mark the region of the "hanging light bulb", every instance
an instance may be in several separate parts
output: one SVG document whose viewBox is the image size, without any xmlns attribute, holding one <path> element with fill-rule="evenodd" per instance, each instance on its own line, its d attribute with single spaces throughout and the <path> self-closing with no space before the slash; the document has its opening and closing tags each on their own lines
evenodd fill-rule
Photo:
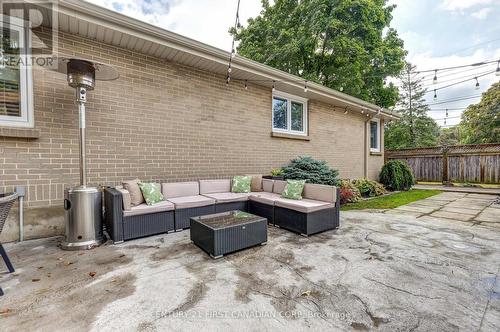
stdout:
<svg viewBox="0 0 500 332">
<path fill-rule="evenodd" d="M 500 60 L 498 60 L 497 67 L 495 74 L 496 76 L 500 76 Z"/>
<path fill-rule="evenodd" d="M 361 114 L 364 114 L 364 109 L 361 109 Z"/>
<path fill-rule="evenodd" d="M 227 71 L 229 73 L 233 72 L 232 71 L 231 65 L 229 65 Z"/>
<path fill-rule="evenodd" d="M 448 117 L 448 109 L 446 109 L 446 117 Z"/>
<path fill-rule="evenodd" d="M 446 125 L 446 119 L 444 119 L 444 125 Z"/>
<path fill-rule="evenodd" d="M 437 84 L 438 80 L 437 82 L 437 70 L 436 68 L 435 73 L 433 80 L 433 84 Z"/>
<path fill-rule="evenodd" d="M 307 79 L 304 84 L 304 92 L 308 92 L 307 81 Z"/>
<path fill-rule="evenodd" d="M 274 92 L 275 90 L 275 82 L 273 79 L 272 91 Z"/>
<path fill-rule="evenodd" d="M 476 90 L 479 90 L 480 89 L 480 85 L 477 77 L 475 77 L 476 82 L 475 87 Z"/>
<path fill-rule="evenodd" d="M 233 48 L 231 52 L 231 56 L 234 57 L 236 53 L 236 50 Z"/>
<path fill-rule="evenodd" d="M 348 110 L 346 106 L 344 113 L 344 114 L 348 114 Z"/>
<path fill-rule="evenodd" d="M 226 80 L 226 85 L 229 85 L 230 81 L 231 77 L 230 79 L 230 75 L 227 75 Z"/>
<path fill-rule="evenodd" d="M 244 85 L 245 90 L 248 90 L 248 82 L 249 81 L 245 80 L 245 87 Z"/>
<path fill-rule="evenodd" d="M 434 89 L 434 93 L 433 100 L 436 101 L 437 99 L 437 91 L 438 90 Z"/>
</svg>

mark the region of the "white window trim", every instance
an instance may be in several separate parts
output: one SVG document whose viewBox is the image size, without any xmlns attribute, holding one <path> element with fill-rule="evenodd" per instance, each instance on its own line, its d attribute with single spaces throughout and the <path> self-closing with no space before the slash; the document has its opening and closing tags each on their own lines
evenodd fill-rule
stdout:
<svg viewBox="0 0 500 332">
<path fill-rule="evenodd" d="M 303 136 L 307 136 L 308 132 L 308 99 L 297 96 L 283 92 L 279 91 L 274 91 L 272 95 L 271 109 L 272 111 L 272 121 L 271 125 L 272 127 L 272 131 L 278 133 L 283 133 L 293 135 Z M 287 100 L 287 128 L 290 128 L 290 129 L 284 129 L 274 128 L 274 116 L 273 101 L 275 97 Z M 291 130 L 291 114 L 291 110 L 292 102 L 302 103 L 303 107 L 303 131 Z"/>
<path fill-rule="evenodd" d="M 370 136 L 369 134 L 370 140 L 370 152 L 380 152 L 381 150 L 381 136 L 380 119 L 376 118 L 370 120 L 369 126 Z M 377 123 L 377 129 L 376 138 L 377 146 L 376 148 L 372 148 L 371 145 L 371 123 L 373 122 Z"/>
<path fill-rule="evenodd" d="M 30 54 L 21 54 L 22 63 L 20 66 L 20 99 L 21 117 L 5 116 L 0 115 L 0 126 L 9 127 L 34 128 L 33 100 L 33 92 L 32 71 L 31 66 L 27 65 L 30 58 Z M 24 47 L 29 40 L 31 40 L 31 30 L 25 28 L 27 22 L 15 17 L 9 17 L 9 29 L 18 31 L 20 39 L 19 42 L 21 47 Z M 1 25 L 7 24 L 5 16 L 1 15 L 0 20 Z"/>
</svg>

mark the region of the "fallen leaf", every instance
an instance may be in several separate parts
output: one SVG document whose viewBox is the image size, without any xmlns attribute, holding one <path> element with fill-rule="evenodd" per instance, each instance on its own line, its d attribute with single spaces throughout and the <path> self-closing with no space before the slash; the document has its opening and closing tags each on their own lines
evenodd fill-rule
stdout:
<svg viewBox="0 0 500 332">
<path fill-rule="evenodd" d="M 39 266 L 38 269 L 43 269 L 44 267 L 43 266 Z"/>
<path fill-rule="evenodd" d="M 110 281 L 113 282 L 117 282 L 117 280 L 118 279 L 114 278 Z"/>
<path fill-rule="evenodd" d="M 34 278 L 33 277 L 32 282 L 37 282 L 41 280 L 38 278 Z"/>
<path fill-rule="evenodd" d="M 310 296 L 311 292 L 312 291 L 309 290 L 302 292 L 301 296 Z"/>
<path fill-rule="evenodd" d="M 4 308 L 0 310 L 0 315 L 4 315 L 9 313 L 10 309 L 8 308 Z"/>
<path fill-rule="evenodd" d="M 96 274 L 96 272 L 89 272 L 89 276 L 94 277 Z"/>
<path fill-rule="evenodd" d="M 73 262 L 66 261 L 68 262 L 64 262 L 64 265 L 67 266 L 68 266 L 73 264 Z"/>
</svg>

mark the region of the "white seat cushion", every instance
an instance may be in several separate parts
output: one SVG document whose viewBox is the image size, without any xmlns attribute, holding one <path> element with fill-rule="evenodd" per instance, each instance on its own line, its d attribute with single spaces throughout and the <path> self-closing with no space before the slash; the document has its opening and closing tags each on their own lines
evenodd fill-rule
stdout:
<svg viewBox="0 0 500 332">
<path fill-rule="evenodd" d="M 215 204 L 215 200 L 211 198 L 200 195 L 195 195 L 197 196 L 187 196 L 170 198 L 167 200 L 174 204 L 176 209 L 189 208 L 206 206 Z"/>
<path fill-rule="evenodd" d="M 280 194 L 265 192 L 259 192 L 257 193 L 253 193 L 249 196 L 249 200 L 255 201 L 261 203 L 270 205 L 274 205 L 275 200 L 279 199 L 281 196 Z"/>
<path fill-rule="evenodd" d="M 204 194 L 204 196 L 214 199 L 217 203 L 237 202 L 242 201 L 247 201 L 250 194 L 255 194 L 253 193 L 241 193 L 223 192 L 225 193 L 220 193 Z"/>
<path fill-rule="evenodd" d="M 136 206 L 132 206 L 130 210 L 126 210 L 122 213 L 125 217 L 130 216 L 147 214 L 174 210 L 175 207 L 173 203 L 166 201 L 162 201 L 153 205 L 148 205 L 144 203 Z"/>
<path fill-rule="evenodd" d="M 307 199 L 303 199 L 299 200 L 288 199 L 280 197 L 274 201 L 275 206 L 289 209 L 305 213 L 309 213 L 329 208 L 335 207 L 335 204 L 327 202 Z"/>
</svg>

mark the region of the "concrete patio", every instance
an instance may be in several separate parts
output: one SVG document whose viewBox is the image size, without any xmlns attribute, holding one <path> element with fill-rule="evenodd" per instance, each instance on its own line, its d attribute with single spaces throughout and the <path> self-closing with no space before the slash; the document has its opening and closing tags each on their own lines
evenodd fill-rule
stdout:
<svg viewBox="0 0 500 332">
<path fill-rule="evenodd" d="M 17 269 L 16 274 L 2 274 L 0 282 L 6 294 L 0 301 L 0 322 L 3 331 L 37 330 L 109 330 L 140 331 L 197 329 L 202 330 L 226 329 L 248 331 L 277 329 L 298 330 L 308 329 L 406 331 L 499 331 L 500 324 L 500 205 L 494 204 L 495 196 L 444 193 L 391 211 L 377 212 L 344 212 L 340 229 L 305 238 L 283 230 L 270 227 L 268 244 L 213 260 L 189 241 L 189 231 L 147 238 L 116 245 L 106 245 L 87 252 L 65 252 L 57 249 L 59 238 L 32 241 L 6 246 Z"/>
</svg>

